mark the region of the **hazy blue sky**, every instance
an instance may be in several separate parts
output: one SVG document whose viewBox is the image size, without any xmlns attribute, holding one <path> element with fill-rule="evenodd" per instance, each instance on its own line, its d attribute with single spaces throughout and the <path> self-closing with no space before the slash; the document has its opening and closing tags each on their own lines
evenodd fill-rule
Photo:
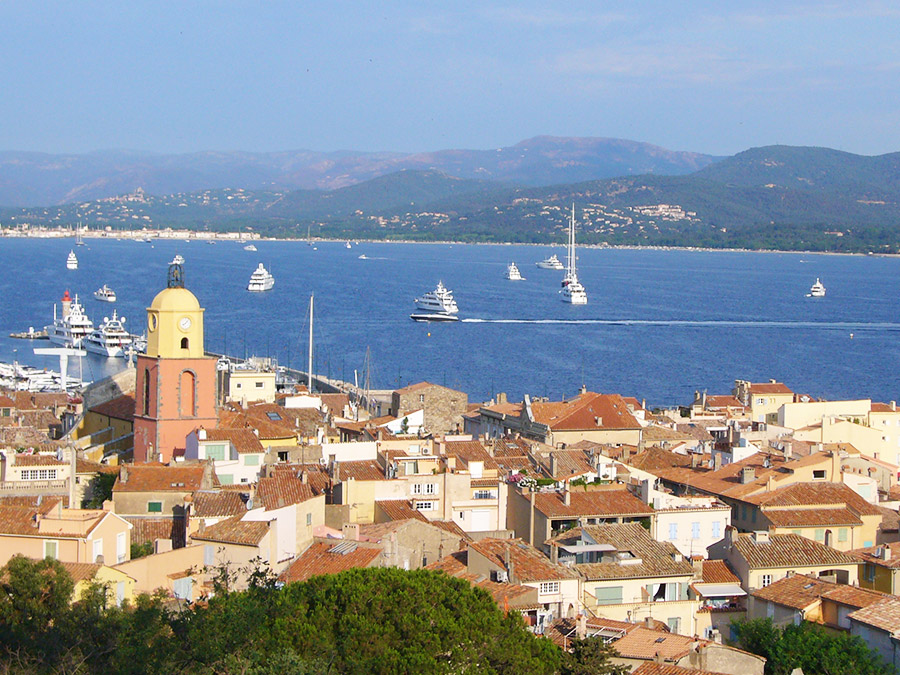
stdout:
<svg viewBox="0 0 900 675">
<path fill-rule="evenodd" d="M 539 135 L 618 137 L 653 143 L 672 149 L 727 154 L 767 144 L 820 145 L 866 154 L 900 151 L 900 4 L 888 2 L 566 2 L 287 2 L 43 2 L 4 0 L 0 7 L 0 149 L 75 152 L 119 148 L 173 152 L 216 150 L 341 149 L 419 151 L 453 148 L 489 149 Z"/>
</svg>

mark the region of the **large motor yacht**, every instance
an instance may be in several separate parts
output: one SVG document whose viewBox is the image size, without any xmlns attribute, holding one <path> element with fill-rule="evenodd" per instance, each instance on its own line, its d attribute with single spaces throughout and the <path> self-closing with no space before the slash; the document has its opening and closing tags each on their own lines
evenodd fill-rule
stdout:
<svg viewBox="0 0 900 675">
<path fill-rule="evenodd" d="M 415 298 L 415 304 L 418 309 L 446 314 L 454 314 L 458 313 L 458 306 L 450 290 L 445 287 L 441 281 L 439 281 L 436 289 L 425 294 L 420 298 Z"/>
<path fill-rule="evenodd" d="M 506 279 L 514 281 L 524 281 L 525 279 L 521 274 L 515 262 L 511 262 L 507 269 L 506 275 Z"/>
<path fill-rule="evenodd" d="M 566 274 L 562 282 L 562 287 L 561 292 L 563 301 L 568 303 L 581 305 L 586 304 L 588 300 L 584 286 L 578 280 L 576 268 L 575 237 L 575 208 L 573 203 L 569 231 L 569 238 L 567 254 L 567 261 Z"/>
<path fill-rule="evenodd" d="M 104 317 L 103 322 L 84 339 L 84 347 L 87 351 L 110 357 L 124 356 L 129 348 L 133 345 L 134 337 L 124 329 L 125 317 L 119 318 L 114 310 L 112 317 Z"/>
<path fill-rule="evenodd" d="M 57 309 L 54 303 L 54 323 L 46 327 L 47 334 L 51 342 L 67 347 L 80 348 L 84 340 L 94 329 L 93 323 L 86 315 L 76 295 L 73 301 L 67 289 L 61 301 L 62 309 L 62 316 L 57 318 Z"/>
<path fill-rule="evenodd" d="M 93 293 L 93 297 L 98 300 L 111 303 L 116 302 L 117 298 L 115 291 L 105 284 Z"/>
<path fill-rule="evenodd" d="M 562 263 L 558 258 L 556 254 L 552 254 L 551 256 L 539 262 L 535 263 L 537 267 L 544 269 L 550 269 L 561 270 L 565 268 Z"/>
<path fill-rule="evenodd" d="M 72 270 L 78 270 L 78 260 L 74 252 L 74 250 L 70 250 L 70 252 L 67 257 L 66 265 L 67 269 Z"/>
<path fill-rule="evenodd" d="M 826 294 L 826 289 L 818 277 L 815 282 L 811 287 L 809 292 L 808 297 L 824 297 Z"/>
<path fill-rule="evenodd" d="M 263 263 L 259 263 L 257 268 L 252 274 L 247 287 L 247 291 L 257 292 L 261 292 L 269 290 L 274 286 L 274 276 L 264 267 Z"/>
</svg>

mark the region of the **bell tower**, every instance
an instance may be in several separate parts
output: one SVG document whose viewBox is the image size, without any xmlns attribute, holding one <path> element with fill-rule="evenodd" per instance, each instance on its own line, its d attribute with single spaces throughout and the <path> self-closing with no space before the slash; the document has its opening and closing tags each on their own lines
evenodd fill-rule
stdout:
<svg viewBox="0 0 900 675">
<path fill-rule="evenodd" d="M 184 272 L 181 264 L 170 264 L 168 274 L 167 287 L 158 293 L 147 310 L 147 352 L 137 357 L 134 429 L 134 462 L 160 461 L 165 463 L 170 461 L 175 450 L 184 448 L 186 435 L 201 425 L 212 429 L 216 424 L 216 358 L 204 356 L 203 335 L 203 309 L 194 295 L 184 287 Z"/>
</svg>

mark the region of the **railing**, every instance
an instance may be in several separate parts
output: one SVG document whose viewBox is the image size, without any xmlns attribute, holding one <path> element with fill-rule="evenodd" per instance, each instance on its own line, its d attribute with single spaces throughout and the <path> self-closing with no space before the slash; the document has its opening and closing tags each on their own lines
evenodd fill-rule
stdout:
<svg viewBox="0 0 900 675">
<path fill-rule="evenodd" d="M 37 480 L 35 481 L 0 481 L 0 492 L 5 493 L 21 492 L 24 494 L 32 493 L 59 492 L 64 492 L 68 490 L 68 480 Z"/>
</svg>

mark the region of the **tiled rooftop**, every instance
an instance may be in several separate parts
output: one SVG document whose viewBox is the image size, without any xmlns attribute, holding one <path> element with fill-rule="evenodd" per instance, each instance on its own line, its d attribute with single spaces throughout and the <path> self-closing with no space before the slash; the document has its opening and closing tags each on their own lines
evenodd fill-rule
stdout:
<svg viewBox="0 0 900 675">
<path fill-rule="evenodd" d="M 630 411 L 624 399 L 619 394 L 601 394 L 593 392 L 587 392 L 565 402 L 532 402 L 532 411 L 536 422 L 544 424 L 554 431 L 570 430 L 615 429 L 640 429 L 641 425 Z"/>
<path fill-rule="evenodd" d="M 612 487 L 588 490 L 574 489 L 569 491 L 569 505 L 566 505 L 564 495 L 560 492 L 534 493 L 535 509 L 549 518 L 606 517 L 635 516 L 648 516 L 653 514 L 653 509 L 621 487 Z M 530 498 L 529 494 L 525 492 L 525 497 Z"/>
<path fill-rule="evenodd" d="M 382 552 L 382 548 L 375 546 L 365 546 L 357 542 L 342 540 L 333 540 L 326 542 L 313 542 L 306 551 L 296 558 L 280 576 L 280 580 L 287 583 L 304 581 L 314 576 L 338 573 L 349 569 L 370 567 L 374 566 Z"/>
<path fill-rule="evenodd" d="M 748 563 L 751 569 L 776 568 L 790 568 L 825 565 L 849 565 L 858 563 L 855 557 L 801 536 L 793 534 L 769 535 L 766 542 L 756 542 L 751 534 L 741 534 L 734 537 L 734 548 Z"/>
<path fill-rule="evenodd" d="M 269 531 L 269 523 L 257 521 L 241 521 L 240 516 L 236 516 L 207 527 L 202 531 L 192 535 L 192 539 L 196 541 L 203 541 L 250 546 L 257 546 L 263 539 Z"/>
<path fill-rule="evenodd" d="M 895 596 L 890 596 L 882 600 L 855 611 L 848 615 L 850 619 L 877 628 L 895 636 L 900 635 L 900 599 Z"/>
<path fill-rule="evenodd" d="M 513 577 L 515 581 L 523 583 L 577 578 L 577 573 L 566 567 L 552 562 L 538 550 L 519 539 L 510 540 L 486 538 L 469 543 L 470 551 L 474 550 L 487 558 L 493 563 L 509 572 L 504 561 L 508 551 L 513 568 Z"/>
</svg>

